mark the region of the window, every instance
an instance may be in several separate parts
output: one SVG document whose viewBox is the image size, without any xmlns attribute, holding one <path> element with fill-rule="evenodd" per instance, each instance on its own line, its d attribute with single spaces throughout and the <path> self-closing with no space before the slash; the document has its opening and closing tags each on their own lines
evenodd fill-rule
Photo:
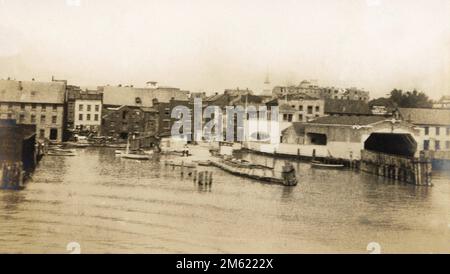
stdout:
<svg viewBox="0 0 450 274">
<path fill-rule="evenodd" d="M 436 152 L 438 150 L 440 150 L 440 141 L 436 140 L 435 143 L 435 148 Z"/>
<path fill-rule="evenodd" d="M 99 117 L 99 115 L 97 114 L 94 115 L 94 120 L 97 121 L 98 121 Z"/>
<path fill-rule="evenodd" d="M 450 149 L 450 141 L 446 141 L 446 149 Z"/>
<path fill-rule="evenodd" d="M 312 114 L 313 112 L 313 106 L 308 106 L 307 108 L 307 112 L 308 114 Z"/>
<path fill-rule="evenodd" d="M 31 117 L 31 123 L 36 123 L 36 115 L 32 114 Z"/>
<path fill-rule="evenodd" d="M 300 105 L 299 107 L 299 111 L 303 111 L 303 105 Z"/>
<path fill-rule="evenodd" d="M 429 127 L 425 127 L 424 129 L 425 131 L 425 135 L 429 135 Z"/>
<path fill-rule="evenodd" d="M 91 105 L 87 105 L 87 111 L 91 111 Z"/>
<path fill-rule="evenodd" d="M 10 102 L 8 105 L 8 110 L 11 110 L 13 106 L 12 102 L 11 104 Z"/>
<path fill-rule="evenodd" d="M 25 121 L 25 115 L 24 114 L 20 114 L 19 118 L 19 122 L 22 123 Z"/>
<path fill-rule="evenodd" d="M 298 115 L 298 120 L 301 121 L 303 121 L 303 115 L 301 114 Z"/>
<path fill-rule="evenodd" d="M 92 120 L 91 119 L 91 115 L 89 114 L 87 114 L 86 119 L 88 121 Z"/>
<path fill-rule="evenodd" d="M 52 105 L 52 110 L 55 111 L 57 110 L 57 105 Z"/>
<path fill-rule="evenodd" d="M 45 136 L 45 129 L 40 129 L 39 132 L 39 138 L 43 139 Z"/>
<path fill-rule="evenodd" d="M 79 121 L 82 121 L 83 119 L 83 114 L 79 114 Z"/>
<path fill-rule="evenodd" d="M 424 150 L 429 150 L 429 142 L 430 144 L 429 140 L 424 140 Z"/>
<path fill-rule="evenodd" d="M 99 110 L 99 105 L 95 105 L 95 111 L 98 112 Z"/>
<path fill-rule="evenodd" d="M 41 123 L 45 123 L 46 117 L 45 115 L 41 115 L 40 122 Z"/>
<path fill-rule="evenodd" d="M 436 136 L 440 135 L 440 127 L 436 127 Z"/>
<path fill-rule="evenodd" d="M 36 108 L 36 104 L 31 104 L 32 111 L 33 110 L 37 109 Z"/>
<path fill-rule="evenodd" d="M 315 109 L 316 112 L 320 112 L 320 106 L 316 106 Z"/>
<path fill-rule="evenodd" d="M 12 114 L 10 113 L 7 114 L 7 119 L 12 119 Z"/>
<path fill-rule="evenodd" d="M 52 116 L 52 123 L 55 124 L 57 123 L 57 116 Z"/>
<path fill-rule="evenodd" d="M 450 134 L 450 127 L 447 127 L 446 130 L 446 135 L 449 136 Z"/>
<path fill-rule="evenodd" d="M 46 106 L 44 103 L 41 108 L 41 111 L 45 112 L 46 110 Z"/>
<path fill-rule="evenodd" d="M 83 111 L 83 105 L 81 103 L 79 106 L 79 111 Z"/>
<path fill-rule="evenodd" d="M 21 110 L 25 110 L 25 104 L 21 104 L 20 107 Z"/>
</svg>

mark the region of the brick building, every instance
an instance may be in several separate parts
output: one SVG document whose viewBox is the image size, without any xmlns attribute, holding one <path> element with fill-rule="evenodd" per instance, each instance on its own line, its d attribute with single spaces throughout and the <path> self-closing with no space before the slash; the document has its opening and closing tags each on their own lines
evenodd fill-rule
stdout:
<svg viewBox="0 0 450 274">
<path fill-rule="evenodd" d="M 101 121 L 101 134 L 104 136 L 110 136 L 118 139 L 122 139 L 126 140 L 129 136 L 134 135 L 138 136 L 143 135 L 157 135 L 159 126 L 158 111 L 154 108 L 126 106 L 121 106 L 116 108 L 104 108 L 104 112 Z"/>
</svg>

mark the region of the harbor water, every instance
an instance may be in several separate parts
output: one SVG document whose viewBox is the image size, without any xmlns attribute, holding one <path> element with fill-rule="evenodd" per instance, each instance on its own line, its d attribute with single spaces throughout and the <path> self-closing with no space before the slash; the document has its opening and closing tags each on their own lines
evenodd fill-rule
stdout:
<svg viewBox="0 0 450 274">
<path fill-rule="evenodd" d="M 69 253 L 68 244 L 76 242 L 82 253 L 310 253 L 369 253 L 367 246 L 373 242 L 378 243 L 381 253 L 450 253 L 450 175 L 443 173 L 433 173 L 433 187 L 417 186 L 399 183 L 372 175 L 348 170 L 327 170 L 311 168 L 307 162 L 293 162 L 299 183 L 296 187 L 286 187 L 237 177 L 213 167 L 213 182 L 211 186 L 198 186 L 186 172 L 182 175 L 179 168 L 163 165 L 166 156 L 155 155 L 149 162 L 114 157 L 114 149 L 100 148 L 77 149 L 77 155 L 73 157 L 45 156 L 23 191 L 0 190 L 0 253 Z M 242 156 L 253 162 L 280 168 L 285 161 L 249 153 Z"/>
</svg>

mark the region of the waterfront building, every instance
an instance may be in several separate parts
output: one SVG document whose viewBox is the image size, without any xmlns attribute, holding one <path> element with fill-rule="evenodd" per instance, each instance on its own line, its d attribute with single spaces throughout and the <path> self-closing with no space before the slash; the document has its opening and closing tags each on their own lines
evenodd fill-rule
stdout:
<svg viewBox="0 0 450 274">
<path fill-rule="evenodd" d="M 305 130 L 306 124 L 302 122 L 294 122 L 291 126 L 283 130 L 281 134 L 281 143 L 284 144 L 299 144 L 301 145 L 305 143 L 304 138 L 305 134 Z"/>
<path fill-rule="evenodd" d="M 0 188 L 12 188 L 16 189 L 23 186 L 24 176 L 28 176 L 33 171 L 37 164 L 39 156 L 39 148 L 36 144 L 36 125 L 19 124 L 18 125 L 14 119 L 0 119 L 0 140 L 3 140 L 0 143 Z"/>
<path fill-rule="evenodd" d="M 295 123 L 290 127 L 282 131 L 281 144 L 271 147 L 253 142 L 248 142 L 243 146 L 252 150 L 260 151 L 264 149 L 266 153 L 275 153 L 278 155 L 287 155 L 309 157 L 328 157 L 339 158 L 349 160 L 357 160 L 361 159 L 361 151 L 365 149 L 382 153 L 395 155 L 418 156 L 419 151 L 422 150 L 420 143 L 421 138 L 418 130 L 411 124 L 405 121 L 386 118 L 381 116 L 327 116 L 317 118 L 307 123 Z"/>
<path fill-rule="evenodd" d="M 450 151 L 450 109 L 435 109 L 413 108 L 399 108 L 399 115 L 405 120 L 415 125 L 419 129 L 422 142 L 422 146 L 424 150 L 435 151 Z"/>
<path fill-rule="evenodd" d="M 295 122 L 306 122 L 325 115 L 325 103 L 323 99 L 319 99 L 305 94 L 286 94 L 270 101 L 266 103 L 269 110 L 273 106 L 279 106 L 279 118 L 280 130 L 282 131 L 290 126 Z"/>
<path fill-rule="evenodd" d="M 129 136 L 136 135 L 134 136 L 149 135 L 156 135 L 158 131 L 158 111 L 154 108 L 126 106 L 125 105 L 117 108 L 104 108 L 104 110 L 101 122 L 101 134 L 104 136 L 109 136 L 118 139 L 127 140 Z"/>
<path fill-rule="evenodd" d="M 84 91 L 80 91 L 75 99 L 74 106 L 74 125 L 73 130 L 76 132 L 85 132 L 99 136 L 102 118 L 102 93 L 100 93 L 96 90 L 86 90 Z"/>
<path fill-rule="evenodd" d="M 53 80 L 52 82 L 22 81 L 10 80 L 0 80 L 0 118 L 5 119 L 15 119 L 18 124 L 28 124 L 36 126 L 37 139 L 46 139 L 60 143 L 63 139 L 63 133 L 65 126 L 65 121 L 64 108 L 65 100 L 66 82 Z"/>
<path fill-rule="evenodd" d="M 442 96 L 440 100 L 433 104 L 433 108 L 440 109 L 450 109 L 450 96 Z"/>
<path fill-rule="evenodd" d="M 65 109 L 66 117 L 66 132 L 67 130 L 66 136 L 69 137 L 75 127 L 74 122 L 75 124 L 75 102 L 78 97 L 80 92 L 81 92 L 81 88 L 79 86 L 71 85 L 67 85 L 66 88 L 66 105 Z"/>
<path fill-rule="evenodd" d="M 192 115 L 193 108 L 193 104 L 188 101 L 182 100 L 178 100 L 172 99 L 167 102 L 160 102 L 156 99 L 154 99 L 153 102 L 154 109 L 157 111 L 158 117 L 158 124 L 159 126 L 157 132 L 157 136 L 171 136 L 171 131 L 173 124 L 179 119 L 172 118 L 172 111 L 175 107 L 179 106 L 183 106 L 189 108 Z M 190 116 L 193 118 L 193 115 Z"/>
</svg>

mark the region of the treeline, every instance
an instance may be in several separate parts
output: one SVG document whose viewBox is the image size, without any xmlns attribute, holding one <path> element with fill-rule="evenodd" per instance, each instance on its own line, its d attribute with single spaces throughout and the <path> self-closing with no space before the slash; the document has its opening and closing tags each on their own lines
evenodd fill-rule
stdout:
<svg viewBox="0 0 450 274">
<path fill-rule="evenodd" d="M 422 92 L 418 92 L 417 90 L 409 91 L 405 92 L 399 89 L 395 89 L 390 92 L 390 97 L 382 97 L 375 99 L 371 100 L 369 103 L 370 106 L 377 105 L 383 105 L 391 107 L 414 108 L 432 108 L 433 102 L 426 94 Z"/>
</svg>

